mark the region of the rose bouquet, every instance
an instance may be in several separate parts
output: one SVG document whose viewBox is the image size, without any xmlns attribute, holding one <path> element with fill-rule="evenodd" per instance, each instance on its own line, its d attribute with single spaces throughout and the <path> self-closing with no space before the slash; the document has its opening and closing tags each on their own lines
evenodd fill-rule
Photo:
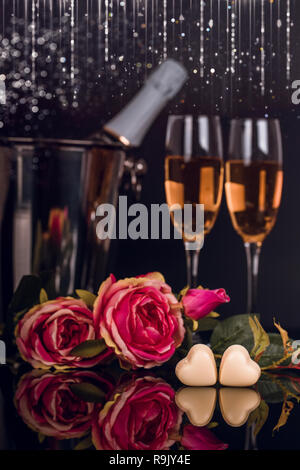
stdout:
<svg viewBox="0 0 300 470">
<path fill-rule="evenodd" d="M 197 330 L 198 321 L 204 317 L 217 316 L 213 311 L 217 306 L 230 300 L 224 290 L 185 289 L 177 298 L 160 273 L 149 273 L 149 274 L 117 281 L 112 274 L 101 285 L 97 296 L 82 290 L 76 291 L 78 297 L 59 297 L 53 300 L 48 300 L 46 292 L 42 289 L 39 300 L 19 314 L 15 329 L 16 343 L 22 358 L 36 368 L 54 368 L 58 369 L 91 367 L 115 356 L 124 368 L 150 368 L 164 364 L 172 358 L 177 350 L 183 347 L 191 335 L 191 330 Z"/>
</svg>

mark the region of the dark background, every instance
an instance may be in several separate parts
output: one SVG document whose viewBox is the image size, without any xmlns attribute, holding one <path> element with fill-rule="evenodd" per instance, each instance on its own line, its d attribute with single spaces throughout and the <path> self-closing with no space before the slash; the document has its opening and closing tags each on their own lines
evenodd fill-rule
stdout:
<svg viewBox="0 0 300 470">
<path fill-rule="evenodd" d="M 197 113 L 218 114 L 222 116 L 225 151 L 227 147 L 229 120 L 234 116 L 275 116 L 280 118 L 283 136 L 284 154 L 284 186 L 282 202 L 276 226 L 263 245 L 259 277 L 259 308 L 264 326 L 271 328 L 274 316 L 285 327 L 300 333 L 300 226 L 299 215 L 300 187 L 299 183 L 300 165 L 300 107 L 291 104 L 291 81 L 300 78 L 299 62 L 300 8 L 298 0 L 291 0 L 291 75 L 287 76 L 287 0 L 264 1 L 265 29 L 265 96 L 261 94 L 261 1 L 242 2 L 229 0 L 228 5 L 237 9 L 235 73 L 226 71 L 226 65 L 230 64 L 230 44 L 232 27 L 229 21 L 229 36 L 226 32 L 226 0 L 221 0 L 218 20 L 217 2 L 205 1 L 204 23 L 207 28 L 213 4 L 214 30 L 204 32 L 205 54 L 205 77 L 199 78 L 199 2 L 187 0 L 167 0 L 167 55 L 182 61 L 188 68 L 191 77 L 182 92 L 153 125 L 138 154 L 146 159 L 149 168 L 143 184 L 142 202 L 148 205 L 165 201 L 163 180 L 164 144 L 168 113 Z M 113 14 L 108 20 L 109 30 L 108 38 L 110 51 L 108 63 L 103 63 L 104 46 L 103 15 L 101 24 L 97 21 L 96 1 L 76 2 L 76 27 L 75 32 L 76 52 L 75 63 L 78 70 L 74 86 L 70 84 L 69 68 L 65 70 L 61 57 L 70 65 L 70 43 L 69 10 L 64 12 L 63 22 L 58 9 L 69 2 L 53 1 L 53 17 L 41 9 L 35 38 L 45 35 L 46 43 L 40 47 L 36 42 L 38 54 L 36 61 L 37 83 L 26 91 L 24 87 L 12 88 L 18 72 L 23 77 L 32 38 L 31 29 L 25 42 L 24 2 L 0 0 L 3 24 L 0 36 L 0 73 L 5 73 L 8 89 L 8 106 L 0 109 L 0 119 L 4 124 L 0 129 L 0 135 L 7 136 L 86 137 L 122 108 L 142 84 L 153 67 L 163 59 L 163 2 L 148 2 L 147 28 L 144 27 L 146 14 L 143 2 L 127 1 L 127 24 L 117 7 L 118 2 L 112 1 L 109 8 Z M 225 314 L 245 313 L 246 303 L 246 261 L 242 241 L 233 230 L 223 197 L 222 207 L 214 229 L 206 240 L 200 256 L 199 281 L 205 287 L 214 288 L 225 287 L 231 298 L 231 303 L 219 309 Z M 182 241 L 135 241 L 127 240 L 112 244 L 113 272 L 120 277 L 160 270 L 176 292 L 185 285 L 185 261 Z M 38 98 L 40 111 L 34 114 L 30 112 L 40 87 L 52 93 L 52 100 Z M 30 0 L 28 6 L 28 25 L 33 20 Z M 250 45 L 254 60 L 244 59 Z M 77 91 L 77 107 L 73 107 L 75 87 Z M 58 46 L 54 53 L 49 47 L 54 41 Z M 249 5 L 252 17 L 251 32 L 249 28 Z M 13 44 L 12 39 L 17 31 L 19 40 Z M 14 56 L 14 50 L 20 50 L 20 58 Z M 133 39 L 132 30 L 138 31 L 138 36 Z M 216 70 L 212 78 L 210 70 L 213 66 Z M 146 39 L 153 49 L 146 49 Z M 185 20 L 177 20 L 182 12 Z M 276 25 L 279 17 L 281 22 L 280 29 Z M 51 57 L 50 63 L 45 60 L 49 53 Z M 85 16 L 85 8 L 89 9 L 89 16 Z M 47 72 L 47 76 L 40 75 L 41 70 Z M 174 15 L 177 23 L 170 23 Z M 124 34 L 128 39 L 128 43 L 124 43 Z M 215 25 L 220 21 L 218 32 Z M 46 35 L 51 26 L 51 35 Z M 119 56 L 125 57 L 119 63 Z"/>
</svg>

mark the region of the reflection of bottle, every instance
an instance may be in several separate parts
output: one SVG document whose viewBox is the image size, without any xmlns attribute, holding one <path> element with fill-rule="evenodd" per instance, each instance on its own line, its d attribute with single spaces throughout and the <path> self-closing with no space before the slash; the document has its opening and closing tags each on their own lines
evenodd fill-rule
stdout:
<svg viewBox="0 0 300 470">
<path fill-rule="evenodd" d="M 138 147 L 141 143 L 148 130 L 158 115 L 165 106 L 179 91 L 188 78 L 185 68 L 179 63 L 172 59 L 168 59 L 157 68 L 151 75 L 142 88 L 129 104 L 115 117 L 104 126 L 102 133 L 111 141 L 119 141 L 124 145 L 130 147 Z M 94 135 L 92 137 L 101 137 L 104 135 Z"/>
</svg>

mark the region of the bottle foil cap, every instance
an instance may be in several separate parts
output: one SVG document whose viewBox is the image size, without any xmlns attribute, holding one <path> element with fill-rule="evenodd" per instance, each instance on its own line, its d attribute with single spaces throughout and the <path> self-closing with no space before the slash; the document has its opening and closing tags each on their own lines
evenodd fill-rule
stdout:
<svg viewBox="0 0 300 470">
<path fill-rule="evenodd" d="M 108 134 L 121 142 L 126 146 L 138 147 L 154 121 L 169 100 L 171 100 L 179 91 L 188 78 L 188 74 L 184 66 L 172 59 L 167 59 L 153 72 L 145 84 L 134 98 L 122 111 L 104 126 L 104 131 Z"/>
<path fill-rule="evenodd" d="M 182 64 L 178 62 L 173 59 L 168 59 L 160 65 L 151 75 L 148 80 L 148 84 L 152 84 L 152 86 L 156 88 L 166 100 L 171 100 L 180 90 L 184 84 L 187 80 L 188 74 L 186 70 Z"/>
</svg>

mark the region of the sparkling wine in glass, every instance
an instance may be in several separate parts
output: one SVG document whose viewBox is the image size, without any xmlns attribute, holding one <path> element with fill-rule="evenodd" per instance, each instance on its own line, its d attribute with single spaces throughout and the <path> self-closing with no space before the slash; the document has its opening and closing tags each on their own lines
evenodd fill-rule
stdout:
<svg viewBox="0 0 300 470">
<path fill-rule="evenodd" d="M 247 257 L 248 279 L 247 313 L 255 313 L 256 309 L 258 269 L 259 265 L 259 259 L 262 243 L 275 225 L 277 215 L 281 200 L 283 181 L 282 158 L 282 144 L 279 120 L 267 119 L 236 119 L 231 122 L 229 152 L 229 159 L 226 163 L 226 179 L 225 188 L 227 203 L 233 226 L 244 242 Z"/>
<path fill-rule="evenodd" d="M 203 244 L 203 232 L 195 233 L 197 204 L 204 204 L 204 235 L 208 234 L 214 226 L 219 210 L 222 198 L 224 173 L 223 160 L 223 147 L 220 121 L 218 117 L 196 116 L 185 115 L 187 116 L 170 116 L 168 122 L 166 143 L 167 155 L 165 161 L 165 190 L 167 202 L 170 208 L 176 204 L 182 211 L 185 204 L 190 204 L 192 208 L 192 215 L 190 224 L 178 224 L 175 215 L 175 211 L 171 211 L 171 218 L 176 229 L 181 233 L 185 246 L 187 266 L 187 284 L 192 287 L 197 287 L 198 268 L 200 248 Z M 197 248 L 190 249 L 196 244 Z"/>
</svg>

